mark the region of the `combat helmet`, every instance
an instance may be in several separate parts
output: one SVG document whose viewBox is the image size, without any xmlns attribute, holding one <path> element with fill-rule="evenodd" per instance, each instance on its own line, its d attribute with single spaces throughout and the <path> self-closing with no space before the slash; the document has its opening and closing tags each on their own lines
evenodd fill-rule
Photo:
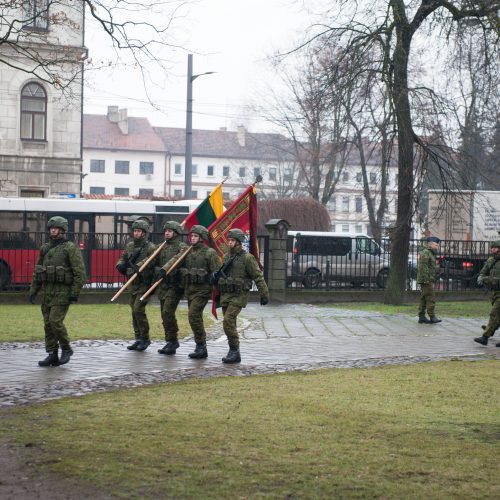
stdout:
<svg viewBox="0 0 500 500">
<path fill-rule="evenodd" d="M 498 240 L 493 240 L 490 244 L 490 248 L 491 248 L 495 247 L 500 248 L 500 239 L 496 239 Z"/>
<path fill-rule="evenodd" d="M 429 243 L 440 243 L 440 239 L 438 237 L 434 236 L 429 236 L 426 238 L 426 242 Z"/>
<path fill-rule="evenodd" d="M 242 243 L 244 242 L 246 237 L 244 233 L 241 229 L 235 228 L 236 229 L 231 229 L 228 233 L 228 238 L 232 238 Z"/>
<path fill-rule="evenodd" d="M 194 233 L 199 235 L 206 241 L 208 241 L 209 237 L 209 235 L 208 231 L 204 226 L 200 225 L 193 225 L 189 231 L 190 233 Z"/>
<path fill-rule="evenodd" d="M 140 229 L 146 233 L 149 231 L 149 225 L 147 221 L 142 219 L 137 219 L 139 220 L 134 221 L 131 227 L 133 232 L 134 229 Z"/>
<path fill-rule="evenodd" d="M 47 226 L 49 230 L 52 228 L 58 228 L 66 232 L 68 231 L 68 221 L 64 218 L 60 216 L 55 216 L 51 218 L 50 218 L 48 222 Z"/>
<path fill-rule="evenodd" d="M 183 227 L 178 222 L 174 221 L 166 221 L 164 225 L 163 224 L 163 229 L 164 231 L 168 229 L 175 231 L 178 235 L 182 234 L 183 230 Z"/>
</svg>

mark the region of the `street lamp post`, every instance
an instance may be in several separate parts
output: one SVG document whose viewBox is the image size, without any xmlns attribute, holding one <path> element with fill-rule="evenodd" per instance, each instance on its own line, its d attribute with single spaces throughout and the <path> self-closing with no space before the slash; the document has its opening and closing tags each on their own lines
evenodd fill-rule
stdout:
<svg viewBox="0 0 500 500">
<path fill-rule="evenodd" d="M 193 94 L 192 85 L 194 80 L 200 76 L 211 74 L 215 72 L 209 72 L 193 75 L 193 55 L 188 53 L 187 93 L 186 122 L 185 160 L 185 179 L 184 198 L 189 200 L 192 196 L 192 105 L 193 101 L 192 92 Z"/>
</svg>

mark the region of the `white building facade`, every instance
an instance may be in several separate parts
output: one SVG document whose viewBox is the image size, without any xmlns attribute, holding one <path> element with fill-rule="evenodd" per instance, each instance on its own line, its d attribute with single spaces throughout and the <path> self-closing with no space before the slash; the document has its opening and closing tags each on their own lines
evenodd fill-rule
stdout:
<svg viewBox="0 0 500 500">
<path fill-rule="evenodd" d="M 83 31 L 84 19 L 83 2 L 70 0 L 54 3 L 37 0 L 28 0 L 24 2 L 15 2 L 10 10 L 4 10 L 3 22 L 0 26 L 0 36 L 5 37 L 8 29 L 12 29 L 11 39 L 18 38 L 14 44 L 1 43 L 0 48 L 1 56 L 10 64 L 0 64 L 0 196 L 27 196 L 80 195 L 81 155 L 81 136 L 83 61 L 86 56 Z M 36 69 L 37 63 L 48 64 L 46 72 Z"/>
</svg>

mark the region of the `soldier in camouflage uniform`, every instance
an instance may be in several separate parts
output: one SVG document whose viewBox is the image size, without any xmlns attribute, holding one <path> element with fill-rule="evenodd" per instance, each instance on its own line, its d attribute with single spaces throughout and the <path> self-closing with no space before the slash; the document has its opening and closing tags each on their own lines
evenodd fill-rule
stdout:
<svg viewBox="0 0 500 500">
<path fill-rule="evenodd" d="M 133 240 L 127 244 L 116 266 L 117 270 L 122 274 L 130 278 L 133 274 L 138 273 L 138 277 L 134 281 L 128 288 L 130 295 L 129 304 L 131 308 L 135 342 L 126 348 L 130 350 L 142 351 L 146 350 L 151 343 L 149 333 L 149 325 L 145 310 L 148 300 L 140 301 L 140 297 L 148 290 L 151 285 L 154 274 L 154 266 L 152 262 L 146 269 L 139 273 L 139 268 L 155 250 L 155 245 L 147 239 L 149 229 L 149 225 L 147 221 L 139 219 L 132 223 Z"/>
<path fill-rule="evenodd" d="M 44 322 L 46 352 L 50 353 L 44 360 L 38 362 L 39 366 L 56 366 L 68 363 L 73 352 L 70 345 L 68 333 L 64 324 L 64 320 L 71 303 L 77 302 L 78 297 L 85 280 L 85 268 L 80 249 L 64 237 L 68 229 L 68 221 L 62 217 L 57 216 L 51 218 L 48 222 L 50 240 L 41 247 L 39 257 L 34 270 L 29 296 L 30 303 L 34 304 L 36 296 L 41 289 L 43 293 L 43 299 L 41 308 Z M 61 349 L 61 358 L 57 357 L 59 345 Z"/>
<path fill-rule="evenodd" d="M 224 331 L 227 337 L 229 346 L 229 353 L 221 359 L 225 363 L 236 363 L 241 361 L 239 346 L 239 338 L 237 330 L 237 318 L 242 308 L 246 307 L 248 299 L 248 293 L 252 287 L 253 282 L 255 282 L 261 296 L 260 301 L 261 305 L 266 305 L 269 300 L 269 292 L 262 273 L 254 256 L 243 249 L 242 244 L 245 239 L 245 234 L 239 229 L 233 229 L 228 232 L 228 240 L 229 251 L 223 257 L 222 268 L 211 276 L 211 282 L 219 287 L 221 298 L 221 304 L 224 317 L 223 324 Z"/>
<path fill-rule="evenodd" d="M 159 267 L 158 272 L 158 278 L 164 278 L 159 288 L 158 295 L 161 307 L 161 314 L 166 343 L 164 347 L 158 350 L 159 354 L 174 355 L 179 346 L 178 339 L 178 324 L 176 318 L 176 310 L 180 301 L 183 296 L 183 289 L 181 285 L 179 269 L 176 269 L 167 275 L 168 268 L 166 264 L 177 254 L 182 252 L 187 248 L 186 244 L 180 241 L 179 236 L 183 233 L 183 228 L 178 222 L 172 221 L 167 221 L 163 227 L 166 243 L 157 259 L 156 266 Z"/>
<path fill-rule="evenodd" d="M 491 298 L 492 307 L 487 325 L 483 326 L 484 332 L 481 337 L 474 338 L 474 341 L 486 346 L 490 337 L 494 335 L 495 331 L 500 327 L 500 240 L 495 240 L 490 244 L 491 254 L 480 272 L 477 282 L 480 285 L 484 285 L 492 291 Z M 495 345 L 500 348 L 500 342 Z"/>
<path fill-rule="evenodd" d="M 209 276 L 219 268 L 219 259 L 215 250 L 206 246 L 203 241 L 208 241 L 209 237 L 208 229 L 200 225 L 195 225 L 190 228 L 189 239 L 192 249 L 185 259 L 183 264 L 180 269 L 181 277 L 181 282 L 184 288 L 184 294 L 188 302 L 188 318 L 194 337 L 196 344 L 195 351 L 189 354 L 189 357 L 193 359 L 202 359 L 208 356 L 206 345 L 206 333 L 203 321 L 203 311 L 211 296 L 212 290 L 212 286 L 209 282 Z"/>
<path fill-rule="evenodd" d="M 419 311 L 419 323 L 438 323 L 442 321 L 435 316 L 435 298 L 434 285 L 436 277 L 436 273 L 437 267 L 436 258 L 438 251 L 440 242 L 439 238 L 430 235 L 426 240 L 424 247 L 418 258 L 417 283 L 420 284 L 421 292 Z M 426 309 L 431 319 L 426 318 Z"/>
</svg>

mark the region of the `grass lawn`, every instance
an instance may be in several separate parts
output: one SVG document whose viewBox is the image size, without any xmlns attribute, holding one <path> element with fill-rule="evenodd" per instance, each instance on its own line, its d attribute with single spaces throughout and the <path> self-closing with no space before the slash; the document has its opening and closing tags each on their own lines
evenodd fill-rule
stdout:
<svg viewBox="0 0 500 500">
<path fill-rule="evenodd" d="M 486 295 L 484 301 L 452 301 L 444 302 L 437 301 L 436 308 L 436 314 L 443 317 L 482 318 L 487 319 L 491 309 L 491 304 Z M 418 315 L 418 304 L 393 306 L 381 303 L 367 302 L 347 302 L 345 303 L 336 303 L 334 306 L 329 304 L 321 305 L 324 307 L 334 307 L 334 308 L 376 312 L 390 315 L 401 314 L 405 314 L 414 316 Z"/>
<path fill-rule="evenodd" d="M 70 479 L 82 481 L 125 498 L 500 498 L 500 476 L 494 472 L 500 455 L 500 420 L 498 409 L 500 385 L 491 375 L 499 373 L 500 361 L 450 362 L 364 369 L 330 370 L 275 375 L 196 380 L 91 395 L 2 411 L 1 437 L 14 439 L 42 474 L 47 469 Z"/>
<path fill-rule="evenodd" d="M 92 339 L 110 340 L 115 339 L 133 339 L 132 319 L 129 305 L 119 304 L 102 304 L 96 305 L 76 304 L 71 306 L 65 321 L 71 340 Z M 1 305 L 0 310 L 0 342 L 23 342 L 44 341 L 43 323 L 40 306 L 24 305 Z M 164 340 L 163 328 L 161 322 L 159 306 L 149 305 L 147 311 L 152 340 Z M 191 333 L 187 317 L 187 309 L 181 307 L 177 313 L 179 328 L 179 338 L 185 337 Z M 205 314 L 205 326 L 209 326 L 211 322 L 208 305 Z"/>
</svg>

